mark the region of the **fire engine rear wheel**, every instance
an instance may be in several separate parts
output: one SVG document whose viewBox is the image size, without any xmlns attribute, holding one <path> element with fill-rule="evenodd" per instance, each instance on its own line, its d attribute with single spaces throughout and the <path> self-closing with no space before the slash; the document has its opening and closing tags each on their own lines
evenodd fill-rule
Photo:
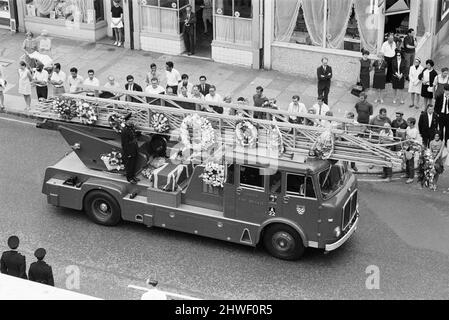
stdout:
<svg viewBox="0 0 449 320">
<path fill-rule="evenodd" d="M 95 190 L 87 194 L 84 200 L 84 209 L 87 214 L 95 223 L 108 226 L 113 226 L 119 223 L 121 219 L 121 211 L 120 207 L 115 198 L 108 193 L 103 191 Z"/>
<path fill-rule="evenodd" d="M 291 227 L 287 225 L 279 224 L 274 224 L 276 225 L 269 226 L 267 230 L 264 232 L 263 241 L 265 247 L 268 252 L 273 256 L 280 259 L 287 260 L 296 260 L 300 258 L 303 254 L 305 249 L 301 238 L 297 231 L 296 231 Z"/>
</svg>

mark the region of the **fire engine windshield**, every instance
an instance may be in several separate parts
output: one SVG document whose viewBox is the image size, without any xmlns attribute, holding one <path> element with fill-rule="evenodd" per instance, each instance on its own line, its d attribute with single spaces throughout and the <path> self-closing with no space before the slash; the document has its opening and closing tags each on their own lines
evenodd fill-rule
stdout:
<svg viewBox="0 0 449 320">
<path fill-rule="evenodd" d="M 345 177 L 347 170 L 345 166 L 340 164 L 331 164 L 327 170 L 322 171 L 319 175 L 319 180 L 321 193 L 323 198 L 327 199 L 334 195 L 336 191 L 340 189 L 343 186 Z"/>
</svg>

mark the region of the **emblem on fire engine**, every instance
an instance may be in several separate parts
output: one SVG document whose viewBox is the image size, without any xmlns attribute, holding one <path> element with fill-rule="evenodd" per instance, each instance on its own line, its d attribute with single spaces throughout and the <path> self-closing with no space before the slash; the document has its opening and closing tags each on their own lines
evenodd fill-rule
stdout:
<svg viewBox="0 0 449 320">
<path fill-rule="evenodd" d="M 305 212 L 305 206 L 301 205 L 297 205 L 296 208 L 296 210 L 299 215 L 303 215 Z"/>
</svg>

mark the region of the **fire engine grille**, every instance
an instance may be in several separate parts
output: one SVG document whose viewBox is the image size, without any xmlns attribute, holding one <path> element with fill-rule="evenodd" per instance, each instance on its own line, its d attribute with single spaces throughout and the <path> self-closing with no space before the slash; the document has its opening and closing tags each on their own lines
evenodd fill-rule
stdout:
<svg viewBox="0 0 449 320">
<path fill-rule="evenodd" d="M 357 190 L 353 192 L 351 196 L 343 207 L 343 209 L 342 230 L 345 230 L 349 224 L 352 220 L 356 212 L 357 204 L 357 197 L 358 193 Z"/>
</svg>

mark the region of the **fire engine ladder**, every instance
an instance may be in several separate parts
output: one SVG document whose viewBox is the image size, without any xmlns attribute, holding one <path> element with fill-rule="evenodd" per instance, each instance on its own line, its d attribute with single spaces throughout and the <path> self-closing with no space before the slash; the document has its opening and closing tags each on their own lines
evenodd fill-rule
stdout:
<svg viewBox="0 0 449 320">
<path fill-rule="evenodd" d="M 295 154 L 308 155 L 318 137 L 328 129 L 335 135 L 334 151 L 329 159 L 356 162 L 371 165 L 390 167 L 402 164 L 402 158 L 390 148 L 404 143 L 395 138 L 382 139 L 377 132 L 382 128 L 356 124 L 350 119 L 301 113 L 290 113 L 283 110 L 268 108 L 260 108 L 242 104 L 216 102 L 210 103 L 206 101 L 176 96 L 149 94 L 113 88 L 83 86 L 81 91 L 75 94 L 64 94 L 61 98 L 87 102 L 95 106 L 98 118 L 94 126 L 105 127 L 110 127 L 108 120 L 111 114 L 125 115 L 132 112 L 132 119 L 138 129 L 145 133 L 156 133 L 150 125 L 150 118 L 152 114 L 159 113 L 164 114 L 169 121 L 170 130 L 166 135 L 173 140 L 179 138 L 179 129 L 184 118 L 189 115 L 194 114 L 208 119 L 217 133 L 219 146 L 239 147 L 235 137 L 236 124 L 243 120 L 248 120 L 257 127 L 258 137 L 257 147 L 273 148 L 273 137 L 277 135 L 278 139 L 284 145 L 284 151 L 274 156 L 293 159 Z M 77 117 L 67 120 L 61 119 L 60 115 L 53 111 L 52 101 L 40 101 L 34 115 L 43 119 L 81 123 L 81 119 Z M 287 118 L 292 115 L 308 119 L 317 123 L 327 121 L 334 122 L 337 126 L 331 129 L 320 126 L 310 126 L 289 123 Z M 88 96 L 84 95 L 84 91 L 94 91 L 101 92 L 109 91 L 115 95 L 126 96 L 126 100 L 133 98 L 140 102 L 134 102 Z M 231 115 L 216 113 L 216 107 L 220 107 L 230 111 Z M 255 119 L 252 115 L 257 112 L 266 119 Z"/>
</svg>

